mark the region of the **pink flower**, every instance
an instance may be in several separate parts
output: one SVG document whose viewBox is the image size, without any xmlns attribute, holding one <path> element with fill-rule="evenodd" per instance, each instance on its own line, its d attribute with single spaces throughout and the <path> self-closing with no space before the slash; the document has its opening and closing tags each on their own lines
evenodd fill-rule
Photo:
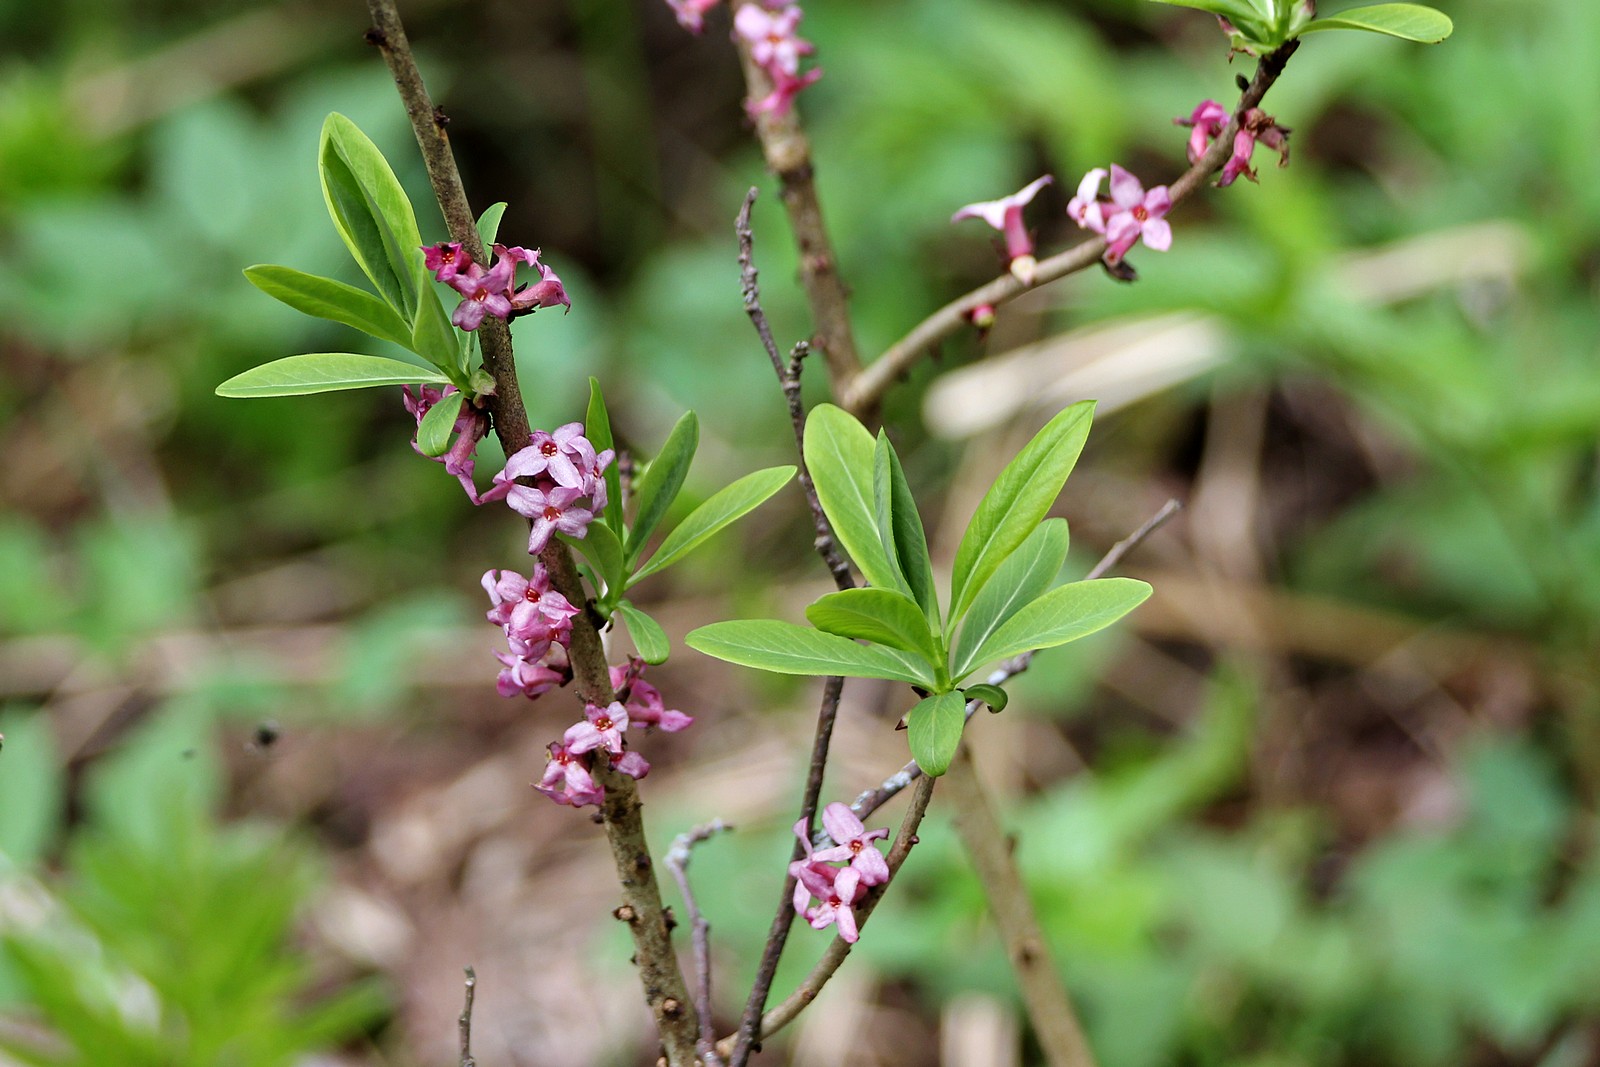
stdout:
<svg viewBox="0 0 1600 1067">
<path fill-rule="evenodd" d="M 1289 128 L 1279 126 L 1274 118 L 1258 108 L 1250 108 L 1240 115 L 1239 128 L 1234 137 L 1231 154 L 1224 166 L 1217 186 L 1225 188 L 1242 175 L 1253 182 L 1257 175 L 1250 165 L 1254 149 L 1258 142 L 1279 153 L 1279 167 L 1287 166 Z M 1188 147 L 1188 156 L 1191 163 L 1197 161 L 1214 139 L 1221 135 L 1227 127 L 1230 116 L 1218 103 L 1208 100 L 1197 107 L 1189 119 L 1173 119 L 1176 124 L 1193 127 Z"/>
<path fill-rule="evenodd" d="M 1026 285 L 1031 284 L 1036 261 L 1033 256 L 1033 242 L 1022 222 L 1022 210 L 1044 186 L 1053 182 L 1053 176 L 1045 175 L 1031 183 L 1015 194 L 993 201 L 973 203 L 959 209 L 951 218 L 952 223 L 967 218 L 980 218 L 1004 235 L 1011 272 Z"/>
<path fill-rule="evenodd" d="M 515 272 L 515 260 L 501 253 L 492 269 L 485 271 L 475 264 L 469 264 L 465 271 L 457 273 L 447 282 L 462 295 L 463 299 L 452 315 L 452 322 L 459 328 L 469 332 L 477 329 L 485 317 L 491 315 L 504 319 L 510 314 L 511 306 L 508 292 Z"/>
<path fill-rule="evenodd" d="M 1207 98 L 1195 108 L 1188 119 L 1180 118 L 1173 119 L 1174 124 L 1192 128 L 1187 148 L 1187 160 L 1192 164 L 1202 156 L 1212 141 L 1226 128 L 1230 118 L 1228 111 L 1220 104 Z"/>
<path fill-rule="evenodd" d="M 505 250 L 506 254 L 536 270 L 541 281 L 520 287 L 510 298 L 512 308 L 511 317 L 541 308 L 563 305 L 570 311 L 571 303 L 558 276 L 549 266 L 541 262 L 539 249 L 530 251 L 519 247 L 513 247 Z M 496 246 L 499 252 L 502 246 Z"/>
<path fill-rule="evenodd" d="M 703 19 L 705 14 L 720 4 L 722 0 L 667 0 L 681 26 L 696 34 L 703 32 Z"/>
<path fill-rule="evenodd" d="M 628 713 L 620 702 L 614 701 L 604 708 L 589 703 L 585 709 L 586 719 L 568 728 L 563 739 L 568 751 L 575 753 L 584 753 L 598 748 L 620 757 L 623 752 L 623 735 L 629 724 Z"/>
<path fill-rule="evenodd" d="M 524 658 L 537 658 L 543 655 L 554 640 L 566 643 L 570 631 L 570 619 L 580 611 L 551 587 L 548 574 L 542 564 L 536 563 L 530 579 L 510 571 L 486 571 L 481 583 L 489 595 L 492 606 L 486 617 L 504 628 L 513 653 Z"/>
<path fill-rule="evenodd" d="M 798 74 L 801 57 L 815 52 L 814 46 L 794 33 L 804 14 L 799 6 L 790 4 L 773 14 L 754 3 L 746 3 L 735 13 L 734 34 L 749 44 L 753 61 L 768 71 L 776 81 L 780 72 L 793 76 Z"/>
<path fill-rule="evenodd" d="M 584 436 L 584 426 L 574 421 L 564 425 L 549 433 L 538 429 L 532 432 L 529 445 L 513 454 L 496 480 L 514 480 L 543 474 L 557 486 L 584 490 L 587 496 L 591 478 L 590 473 L 597 459 L 593 446 Z"/>
<path fill-rule="evenodd" d="M 456 438 L 444 455 L 429 458 L 444 465 L 447 472 L 456 478 L 473 504 L 481 504 L 497 498 L 492 490 L 482 496 L 478 493 L 473 479 L 476 444 L 487 435 L 489 424 L 487 415 L 469 401 L 463 403 L 453 427 Z M 416 418 L 418 429 L 428 411 L 441 400 L 458 391 L 454 385 L 441 388 L 421 386 L 415 395 L 409 386 L 403 386 L 403 401 L 408 412 Z M 412 441 L 413 449 L 422 454 L 414 432 Z"/>
<path fill-rule="evenodd" d="M 585 762 L 560 743 L 549 745 L 549 762 L 536 789 L 560 804 L 578 807 L 601 803 L 605 792 L 593 779 Z"/>
<path fill-rule="evenodd" d="M 586 535 L 588 525 L 594 518 L 593 512 L 577 506 L 575 502 L 585 495 L 579 489 L 556 487 L 547 490 L 515 485 L 507 493 L 506 502 L 514 510 L 532 520 L 528 552 L 534 556 L 543 551 L 554 534 L 559 531 L 580 539 Z"/>
<path fill-rule="evenodd" d="M 1164 251 L 1170 248 L 1172 233 L 1164 217 L 1172 205 L 1167 186 L 1158 186 L 1147 192 L 1136 177 L 1115 163 L 1110 169 L 1111 200 L 1107 202 L 1096 199 L 1100 183 L 1107 173 L 1099 168 L 1090 171 L 1080 184 L 1077 195 L 1069 202 L 1068 213 L 1080 226 L 1105 235 L 1108 245 L 1103 259 L 1110 266 L 1116 266 L 1135 243 L 1141 240 L 1152 250 Z"/>
<path fill-rule="evenodd" d="M 495 656 L 503 664 L 496 681 L 496 691 L 503 697 L 510 698 L 520 695 L 533 699 L 550 690 L 566 684 L 571 678 L 570 669 L 561 670 L 547 662 L 496 651 Z M 554 659 L 549 653 L 560 652 L 561 663 L 565 667 L 565 650 L 559 645 L 551 645 L 546 654 L 548 659 Z"/>
<path fill-rule="evenodd" d="M 678 732 L 693 724 L 694 718 L 680 711 L 666 709 L 659 690 L 651 684 L 642 680 L 641 676 L 645 668 L 644 661 L 632 656 L 626 666 L 613 666 L 609 668 L 610 683 L 628 712 L 630 724 L 658 727 L 665 732 Z"/>
<path fill-rule="evenodd" d="M 860 938 L 853 907 L 865 895 L 866 887 L 862 882 L 860 874 L 853 866 L 837 870 L 831 885 L 818 895 L 819 904 L 806 910 L 805 917 L 814 929 L 822 929 L 829 925 L 837 923 L 840 938 L 849 943 L 854 943 Z"/>
<path fill-rule="evenodd" d="M 822 76 L 822 70 L 817 68 L 797 77 L 780 69 L 772 72 L 774 85 L 773 90 L 759 100 L 747 103 L 747 110 L 752 118 L 763 113 L 769 113 L 776 117 L 786 116 L 791 109 L 794 97 L 802 90 L 814 83 Z"/>
<path fill-rule="evenodd" d="M 630 750 L 619 756 L 609 756 L 612 769 L 635 779 L 642 779 L 649 773 L 650 765 L 639 753 Z"/>
<path fill-rule="evenodd" d="M 867 886 L 882 884 L 888 881 L 890 872 L 885 858 L 871 843 L 889 836 L 887 827 L 869 831 L 846 804 L 836 802 L 827 805 L 822 814 L 824 828 L 835 843 L 833 847 L 816 852 L 811 858 L 813 862 L 845 861 L 859 874 L 862 885 Z"/>
<path fill-rule="evenodd" d="M 570 310 L 571 302 L 555 272 L 539 260 L 539 251 L 499 244 L 492 246 L 497 260 L 489 271 L 476 264 L 457 242 L 423 247 L 425 264 L 437 279 L 456 289 L 464 297 L 453 313 L 451 321 L 459 328 L 469 332 L 477 329 L 485 318 L 491 316 L 506 319 L 540 308 L 563 304 Z M 540 282 L 513 290 L 516 270 L 519 262 L 539 272 Z"/>
<path fill-rule="evenodd" d="M 448 242 L 432 246 L 423 246 L 426 268 L 434 273 L 436 280 L 447 283 L 451 282 L 458 272 L 466 269 L 472 265 L 471 256 L 464 251 L 459 243 Z"/>
</svg>

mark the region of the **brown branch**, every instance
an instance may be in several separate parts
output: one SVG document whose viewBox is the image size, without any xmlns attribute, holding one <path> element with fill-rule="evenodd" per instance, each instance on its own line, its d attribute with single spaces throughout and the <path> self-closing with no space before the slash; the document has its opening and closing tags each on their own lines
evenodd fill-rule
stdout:
<svg viewBox="0 0 1600 1067">
<path fill-rule="evenodd" d="M 810 145 L 793 107 L 785 114 L 761 113 L 754 117 L 756 132 L 769 168 L 779 180 L 781 198 L 787 213 L 798 251 L 801 280 L 812 313 L 815 345 L 823 351 L 834 393 L 842 396 L 861 368 L 852 330 L 847 290 L 838 272 L 837 259 L 826 230 L 816 189 Z M 750 100 L 760 100 L 774 88 L 767 73 L 753 60 L 747 42 L 737 41 Z"/>
<path fill-rule="evenodd" d="M 722 1067 L 722 1061 L 715 1051 L 715 1034 L 712 1021 L 711 966 L 709 939 L 709 924 L 700 911 L 688 879 L 687 869 L 694 847 L 717 833 L 733 828 L 719 818 L 677 836 L 663 860 L 679 886 L 691 924 L 697 974 L 696 1007 L 699 1018 L 698 1052 L 705 1067 Z"/>
<path fill-rule="evenodd" d="M 641 983 L 662 1039 L 670 1067 L 692 1067 L 696 1061 L 697 1014 L 691 1001 L 670 938 L 670 927 L 648 850 L 635 780 L 612 769 L 606 758 L 596 757 L 592 776 L 606 790 L 600 812 L 624 900 L 616 913 L 627 921 L 633 936 Z M 367 38 L 382 50 L 411 119 L 431 182 L 452 237 L 479 260 L 483 250 L 443 126 L 445 117 L 432 104 L 417 68 L 394 0 L 367 0 L 373 23 Z M 521 400 L 508 331 L 503 321 L 488 317 L 478 331 L 486 365 L 496 384 L 489 402 L 497 434 L 508 456 L 525 446 L 530 438 L 528 419 Z M 583 701 L 604 706 L 613 700 L 605 655 L 597 630 L 586 612 L 572 619 L 570 655 L 576 691 Z M 574 605 L 588 600 L 569 550 L 554 539 L 540 555 L 555 588 Z"/>
<path fill-rule="evenodd" d="M 789 997 L 763 1016 L 757 1040 L 763 1039 L 783 1028 L 811 1004 L 851 951 L 852 944 L 836 936 L 811 972 Z M 872 888 L 855 909 L 858 929 L 863 927 L 893 881 L 917 840 L 917 830 L 926 811 L 937 778 L 922 778 L 913 792 L 898 834 L 887 855 L 890 877 L 887 883 Z M 718 1043 L 718 1051 L 731 1050 L 736 1036 L 729 1036 Z"/>
<path fill-rule="evenodd" d="M 476 1067 L 476 1062 L 470 1052 L 472 1019 L 476 981 L 475 970 L 468 965 L 465 969 L 465 982 L 464 1007 L 458 1019 L 458 1027 L 460 1047 L 459 1067 Z"/>
<path fill-rule="evenodd" d="M 841 392 L 841 406 L 862 418 L 873 412 L 889 387 L 919 359 L 942 341 L 969 326 L 971 313 L 983 304 L 997 307 L 1012 300 L 1029 290 L 1089 267 L 1100 260 L 1107 246 L 1104 237 L 1096 237 L 1038 262 L 1032 285 L 1026 285 L 1007 273 L 949 303 L 926 318 L 864 370 Z M 1174 208 L 1222 166 L 1231 153 L 1240 114 L 1258 105 L 1300 43 L 1296 38 L 1259 60 L 1255 76 L 1243 92 L 1228 126 L 1200 158 L 1168 188 Z"/>
</svg>

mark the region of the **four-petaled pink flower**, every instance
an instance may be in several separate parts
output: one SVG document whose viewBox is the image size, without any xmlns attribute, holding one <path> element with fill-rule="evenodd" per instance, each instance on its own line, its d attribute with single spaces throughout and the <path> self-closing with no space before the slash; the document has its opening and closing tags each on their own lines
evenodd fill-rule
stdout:
<svg viewBox="0 0 1600 1067">
<path fill-rule="evenodd" d="M 773 14 L 754 3 L 746 3 L 735 13 L 734 33 L 750 45 L 751 56 L 755 63 L 771 72 L 782 71 L 792 76 L 798 74 L 801 57 L 815 52 L 814 45 L 796 35 L 796 29 L 804 14 L 799 6 L 790 4 Z"/>
<path fill-rule="evenodd" d="M 571 303 L 559 278 L 551 268 L 541 262 L 539 251 L 499 244 L 492 246 L 497 261 L 487 270 L 473 262 L 469 254 L 457 243 L 449 242 L 423 248 L 426 266 L 438 280 L 456 289 L 464 297 L 451 316 L 452 323 L 462 330 L 473 331 L 489 316 L 507 319 L 539 308 L 563 305 L 570 311 Z M 516 268 L 521 263 L 538 272 L 540 281 L 518 288 L 514 287 Z"/>
<path fill-rule="evenodd" d="M 869 886 L 887 883 L 890 873 L 885 858 L 871 843 L 876 840 L 887 838 L 890 831 L 886 828 L 869 831 L 846 804 L 837 802 L 827 805 L 822 814 L 824 828 L 835 843 L 833 847 L 816 852 L 811 858 L 813 862 L 846 862 L 857 871 L 863 885 Z"/>
<path fill-rule="evenodd" d="M 1189 118 L 1173 118 L 1174 124 L 1192 128 L 1186 150 L 1188 161 L 1192 164 L 1199 160 L 1214 139 L 1224 131 L 1231 117 L 1228 111 L 1218 102 L 1208 99 L 1197 105 Z"/>
<path fill-rule="evenodd" d="M 556 657 L 552 654 L 559 652 L 561 663 L 565 666 L 565 651 L 562 645 L 551 644 L 540 658 L 529 658 L 497 651 L 493 653 L 503 666 L 496 679 L 496 689 L 500 696 L 510 698 L 520 695 L 532 699 L 550 690 L 566 684 L 571 678 L 570 669 L 559 669 L 551 663 Z"/>
<path fill-rule="evenodd" d="M 578 754 L 601 748 L 615 756 L 623 755 L 623 735 L 629 724 L 628 712 L 620 702 L 614 701 L 604 708 L 591 704 L 585 707 L 585 720 L 568 728 L 563 739 L 567 752 Z"/>
<path fill-rule="evenodd" d="M 1033 242 L 1022 220 L 1022 210 L 1044 186 L 1053 182 L 1053 176 L 1047 174 L 1034 181 L 1016 193 L 997 200 L 970 204 L 959 209 L 951 218 L 952 223 L 968 218 L 980 218 L 1004 235 L 1010 271 L 1025 285 L 1031 285 L 1036 265 Z"/>
<path fill-rule="evenodd" d="M 620 755 L 608 755 L 612 769 L 635 779 L 642 779 L 649 773 L 650 765 L 637 751 L 629 750 Z"/>
<path fill-rule="evenodd" d="M 1078 188 L 1078 194 L 1069 202 L 1068 213 L 1080 226 L 1106 235 L 1107 248 L 1103 258 L 1108 265 L 1116 266 L 1133 245 L 1141 240 L 1152 250 L 1165 251 L 1170 247 L 1172 235 L 1170 225 L 1164 217 L 1172 205 L 1166 185 L 1146 191 L 1136 177 L 1115 163 L 1110 169 L 1111 201 L 1097 200 L 1099 187 L 1107 172 L 1099 167 L 1087 173 Z"/>
<path fill-rule="evenodd" d="M 448 242 L 423 248 L 426 269 L 434 273 L 438 281 L 450 283 L 457 273 L 472 265 L 471 257 L 462 248 L 461 244 L 456 242 Z"/>
<path fill-rule="evenodd" d="M 871 842 L 888 835 L 888 829 L 868 831 L 847 805 L 833 802 L 823 810 L 823 826 L 836 843 L 832 848 L 814 852 L 804 819 L 797 821 L 793 829 L 802 844 L 803 856 L 789 865 L 789 872 L 796 880 L 793 903 L 796 913 L 803 915 L 813 928 L 820 929 L 837 922 L 841 938 L 848 942 L 857 941 L 859 933 L 853 908 L 864 896 L 869 886 L 883 884 L 890 878 L 887 863 Z M 848 862 L 843 868 L 831 866 L 834 861 Z M 819 902 L 814 906 L 807 906 L 813 897 Z"/>
<path fill-rule="evenodd" d="M 553 641 L 569 639 L 571 620 L 579 611 L 561 593 L 551 588 L 548 572 L 542 564 L 536 563 L 531 578 L 524 578 L 515 572 L 490 570 L 485 573 L 481 583 L 490 597 L 492 606 L 487 615 L 488 620 L 504 627 L 513 654 L 534 660 L 544 655 Z"/>
<path fill-rule="evenodd" d="M 469 332 L 477 329 L 486 316 L 491 315 L 504 319 L 511 313 L 509 290 L 513 279 L 516 261 L 507 255 L 497 246 L 498 257 L 494 266 L 487 272 L 477 265 L 469 263 L 465 271 L 457 271 L 447 282 L 462 295 L 463 299 L 452 315 L 452 323 L 461 329 Z"/>
<path fill-rule="evenodd" d="M 588 524 L 595 518 L 593 512 L 576 504 L 585 494 L 578 488 L 552 487 L 548 491 L 514 484 L 506 496 L 506 503 L 514 510 L 532 520 L 528 550 L 530 554 L 537 555 L 544 550 L 553 535 L 558 531 L 580 539 L 586 536 Z"/>
<path fill-rule="evenodd" d="M 581 423 L 573 422 L 561 426 L 551 433 L 535 429 L 530 436 L 530 444 L 512 455 L 497 480 L 514 480 L 543 474 L 560 487 L 587 490 L 597 457 L 591 443 L 587 440 Z"/>
<path fill-rule="evenodd" d="M 658 689 L 641 677 L 646 664 L 636 657 L 631 657 L 627 665 L 609 667 L 610 684 L 628 711 L 630 724 L 657 727 L 666 732 L 678 732 L 693 724 L 694 718 L 680 711 L 665 708 L 664 701 Z"/>
<path fill-rule="evenodd" d="M 541 779 L 534 788 L 558 803 L 578 807 L 601 803 L 605 792 L 594 780 L 584 761 L 559 742 L 549 745 L 549 762 Z"/>
<path fill-rule="evenodd" d="M 831 884 L 820 892 L 814 892 L 820 903 L 806 910 L 805 916 L 812 928 L 822 929 L 831 924 L 837 924 L 840 938 L 849 944 L 859 940 L 859 931 L 853 908 L 865 894 L 866 888 L 858 871 L 851 866 L 837 870 Z"/>
</svg>

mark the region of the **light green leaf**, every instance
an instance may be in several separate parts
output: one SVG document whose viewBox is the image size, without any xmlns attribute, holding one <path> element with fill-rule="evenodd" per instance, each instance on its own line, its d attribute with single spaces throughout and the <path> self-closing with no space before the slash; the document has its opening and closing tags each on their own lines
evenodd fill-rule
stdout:
<svg viewBox="0 0 1600 1067">
<path fill-rule="evenodd" d="M 956 677 L 963 677 L 972 669 L 978 650 L 991 635 L 1017 611 L 1040 596 L 1053 584 L 1066 558 L 1069 542 L 1067 520 L 1055 518 L 1043 521 L 1019 548 L 1008 557 L 973 601 L 954 646 L 953 670 Z"/>
<path fill-rule="evenodd" d="M 1246 0 L 1153 0 L 1169 6 L 1180 6 L 1221 15 L 1236 23 L 1240 20 L 1250 20 L 1259 16 L 1259 12 Z"/>
<path fill-rule="evenodd" d="M 624 599 L 619 603 L 618 607 L 640 656 L 650 665 L 663 663 L 669 657 L 670 647 L 666 634 L 655 620 Z"/>
<path fill-rule="evenodd" d="M 476 226 L 483 247 L 487 255 L 496 241 L 500 224 L 507 206 L 507 202 L 498 202 L 489 206 L 479 217 Z"/>
<path fill-rule="evenodd" d="M 817 629 L 843 637 L 863 639 L 911 653 L 926 661 L 929 669 L 936 677 L 943 664 L 943 655 L 920 607 L 906 595 L 895 590 L 875 588 L 846 589 L 823 596 L 806 609 L 807 618 Z"/>
<path fill-rule="evenodd" d="M 656 457 L 646 468 L 635 484 L 636 515 L 626 539 L 626 558 L 630 563 L 637 559 L 651 534 L 663 518 L 680 491 L 698 446 L 698 420 L 693 411 L 687 411 L 676 424 Z"/>
<path fill-rule="evenodd" d="M 231 378 L 215 388 L 217 395 L 227 397 L 264 397 L 309 394 L 331 391 L 422 383 L 440 385 L 450 384 L 450 379 L 439 371 L 388 358 L 348 353 L 314 353 L 288 357 L 255 367 Z"/>
<path fill-rule="evenodd" d="M 647 576 L 674 564 L 722 529 L 749 512 L 775 494 L 795 476 L 796 468 L 792 466 L 782 466 L 756 471 L 737 480 L 711 496 L 685 518 L 663 541 L 655 553 L 628 581 L 630 586 Z"/>
<path fill-rule="evenodd" d="M 261 291 L 305 314 L 345 324 L 370 335 L 411 348 L 411 330 L 389 304 L 365 291 L 338 281 L 275 265 L 256 265 L 244 269 L 245 277 Z"/>
<path fill-rule="evenodd" d="M 959 746 L 965 721 L 965 699 L 960 692 L 951 692 L 928 697 L 913 707 L 907 716 L 909 746 L 913 757 L 925 774 L 936 778 L 946 772 Z"/>
<path fill-rule="evenodd" d="M 1060 412 L 1030 441 L 1002 472 L 978 506 L 958 548 L 953 565 L 950 624 L 953 628 L 978 592 L 1008 556 L 1034 531 L 1058 496 L 1083 447 L 1090 428 L 1095 401 L 1082 401 Z"/>
<path fill-rule="evenodd" d="M 319 158 L 324 196 L 334 223 L 354 257 L 380 293 L 408 321 L 415 318 L 418 299 L 418 278 L 422 270 L 421 241 L 411 203 L 378 148 L 347 117 L 333 112 L 324 122 Z"/>
<path fill-rule="evenodd" d="M 1300 32 L 1307 33 L 1322 30 L 1347 29 L 1374 32 L 1422 43 L 1438 43 L 1451 35 L 1454 23 L 1447 15 L 1433 8 L 1418 4 L 1390 3 L 1353 8 L 1328 17 L 1315 19 Z"/>
<path fill-rule="evenodd" d="M 700 652 L 725 661 L 782 674 L 879 678 L 926 686 L 933 684 L 931 675 L 916 672 L 887 650 L 861 645 L 849 639 L 777 620 L 740 620 L 712 624 L 690 632 L 685 639 L 687 644 Z"/>
<path fill-rule="evenodd" d="M 29 872 L 43 857 L 61 827 L 65 812 L 62 761 L 44 712 L 24 712 L 19 708 L 9 708 L 0 714 L 0 728 L 5 736 L 4 749 L 0 751 L 0 810 L 8 813 L 0 822 L 0 876 L 8 867 Z"/>
<path fill-rule="evenodd" d="M 459 390 L 444 397 L 431 407 L 420 422 L 417 433 L 417 447 L 425 456 L 439 457 L 448 450 L 455 423 L 465 397 Z"/>
<path fill-rule="evenodd" d="M 598 380 L 590 376 L 590 396 L 585 417 L 585 436 L 592 444 L 597 454 L 606 450 L 616 450 L 608 413 Z M 604 511 L 605 522 L 615 531 L 622 531 L 626 535 L 618 465 L 615 458 L 607 466 L 604 473 L 607 490 L 607 505 Z"/>
<path fill-rule="evenodd" d="M 997 686 L 985 683 L 965 687 L 963 691 L 965 697 L 968 701 L 977 700 L 986 704 L 992 713 L 998 713 L 1004 710 L 1008 703 L 1009 698 L 1005 691 Z"/>
<path fill-rule="evenodd" d="M 464 379 L 467 373 L 460 336 L 451 322 L 436 288 L 430 283 L 419 294 L 412 339 L 407 346 L 447 374 Z"/>
<path fill-rule="evenodd" d="M 1104 578 L 1067 584 L 1050 591 L 1020 609 L 987 640 L 972 657 L 973 665 L 1004 659 L 1025 651 L 1057 646 L 1098 631 L 1115 622 L 1147 598 L 1152 590 L 1147 583 L 1130 578 Z M 958 671 L 956 681 L 964 676 Z"/>
<path fill-rule="evenodd" d="M 832 404 L 820 404 L 808 414 L 802 450 L 805 462 L 836 538 L 872 586 L 890 589 L 898 587 L 898 576 L 885 553 L 877 529 L 873 482 L 875 447 L 872 435 L 851 415 Z"/>
<path fill-rule="evenodd" d="M 584 538 L 573 538 L 564 534 L 558 535 L 560 539 L 581 553 L 595 568 L 594 572 L 604 585 L 604 593 L 611 598 L 620 592 L 624 567 L 622 546 L 615 532 L 603 520 L 589 524 Z"/>
<path fill-rule="evenodd" d="M 924 528 L 898 456 L 886 434 L 880 430 L 875 447 L 873 485 L 876 522 L 882 547 L 899 579 L 898 587 L 908 593 L 924 612 L 930 630 L 937 631 L 941 622 Z"/>
</svg>

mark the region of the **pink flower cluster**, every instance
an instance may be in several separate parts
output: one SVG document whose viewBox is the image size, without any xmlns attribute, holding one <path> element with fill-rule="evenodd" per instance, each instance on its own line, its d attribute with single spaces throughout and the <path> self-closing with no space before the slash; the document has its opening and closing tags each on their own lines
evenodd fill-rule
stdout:
<svg viewBox="0 0 1600 1067">
<path fill-rule="evenodd" d="M 1256 107 L 1241 113 L 1239 127 L 1234 137 L 1231 154 L 1216 185 L 1224 188 L 1241 176 L 1256 182 L 1256 174 L 1250 165 L 1255 147 L 1258 142 L 1279 153 L 1279 167 L 1288 166 L 1288 129 L 1278 125 L 1273 117 Z M 1197 106 L 1188 118 L 1174 118 L 1174 124 L 1192 128 L 1187 150 L 1188 160 L 1193 164 L 1227 128 L 1231 116 L 1221 104 L 1209 99 Z"/>
<path fill-rule="evenodd" d="M 887 882 L 890 874 L 887 861 L 871 842 L 888 836 L 889 830 L 884 828 L 868 831 L 846 804 L 836 802 L 826 806 L 822 815 L 823 826 L 835 844 L 830 848 L 814 851 L 804 819 L 795 824 L 794 831 L 804 845 L 805 857 L 790 864 L 789 872 L 797 879 L 793 906 L 816 930 L 837 923 L 840 937 L 847 942 L 857 942 L 859 935 L 854 908 L 864 897 L 869 887 Z M 816 898 L 818 904 L 810 905 L 811 898 Z"/>
<path fill-rule="evenodd" d="M 602 802 L 605 789 L 593 779 L 594 759 L 605 758 L 613 770 L 640 780 L 650 771 L 650 765 L 639 753 L 625 748 L 625 733 L 631 725 L 657 726 L 666 731 L 678 731 L 692 724 L 693 718 L 679 711 L 665 709 L 660 692 L 641 679 L 644 663 L 632 659 L 626 667 L 610 667 L 610 676 L 618 698 L 605 707 L 586 704 L 585 719 L 566 729 L 563 739 L 548 746 L 549 761 L 536 789 L 560 804 L 578 807 Z"/>
<path fill-rule="evenodd" d="M 603 471 L 614 458 L 614 450 L 608 449 L 598 453 L 583 434 L 584 426 L 576 422 L 563 425 L 552 432 L 533 431 L 529 445 L 510 456 L 504 469 L 494 476 L 494 485 L 481 499 L 504 499 L 512 509 L 532 520 L 528 552 L 535 555 L 543 550 L 557 531 L 582 539 L 589 524 L 607 505 L 607 489 Z M 532 487 L 517 482 L 525 477 L 534 480 Z"/>
<path fill-rule="evenodd" d="M 486 618 L 504 629 L 510 652 L 495 652 L 502 665 L 497 681 L 497 691 L 504 697 L 524 696 L 531 699 L 570 681 L 572 674 L 567 655 L 572 619 L 580 610 L 552 587 L 544 565 L 535 563 L 531 577 L 525 578 L 515 572 L 490 570 L 483 575 L 482 584 L 492 603 Z"/>
<path fill-rule="evenodd" d="M 1106 236 L 1107 248 L 1103 258 L 1108 266 L 1115 267 L 1132 247 L 1141 240 L 1152 250 L 1165 251 L 1170 247 L 1172 236 L 1170 225 L 1164 217 L 1171 208 L 1171 200 L 1167 186 L 1158 186 L 1146 192 L 1138 178 L 1115 163 L 1110 166 L 1110 201 L 1098 199 L 1099 187 L 1108 174 L 1104 168 L 1091 169 L 1081 181 L 1076 195 L 1068 204 L 1068 214 L 1079 226 Z"/>
<path fill-rule="evenodd" d="M 788 4 L 775 11 L 769 11 L 758 2 L 745 2 L 737 11 L 734 21 L 734 35 L 748 44 L 753 62 L 764 70 L 773 84 L 773 89 L 761 99 L 747 103 L 747 109 L 752 116 L 764 113 L 782 116 L 787 114 L 796 95 L 821 77 L 821 68 L 815 68 L 804 74 L 799 73 L 801 58 L 814 52 L 814 45 L 795 33 L 804 13 L 797 4 Z"/>
<path fill-rule="evenodd" d="M 453 444 L 443 455 L 430 458 L 445 465 L 446 471 L 457 478 L 473 503 L 478 504 L 497 498 L 488 494 L 479 496 L 473 478 L 475 461 L 474 456 L 477 444 L 488 433 L 489 423 L 487 414 L 469 402 L 464 402 L 453 427 L 457 436 Z M 407 410 L 415 417 L 418 427 L 430 409 L 446 397 L 458 391 L 455 386 L 419 386 L 418 393 L 413 393 L 409 386 L 403 386 L 403 401 Z M 411 443 L 414 449 L 422 455 L 415 432 Z"/>
<path fill-rule="evenodd" d="M 487 270 L 475 263 L 459 243 L 450 242 L 422 248 L 427 269 L 433 272 L 436 280 L 450 285 L 463 296 L 452 316 L 452 322 L 465 332 L 476 330 L 487 315 L 509 320 L 519 314 L 559 304 L 570 309 L 571 303 L 559 278 L 551 268 L 540 262 L 539 251 L 497 244 L 492 247 L 497 262 Z M 517 263 L 524 263 L 539 274 L 539 282 L 514 287 Z"/>
</svg>

